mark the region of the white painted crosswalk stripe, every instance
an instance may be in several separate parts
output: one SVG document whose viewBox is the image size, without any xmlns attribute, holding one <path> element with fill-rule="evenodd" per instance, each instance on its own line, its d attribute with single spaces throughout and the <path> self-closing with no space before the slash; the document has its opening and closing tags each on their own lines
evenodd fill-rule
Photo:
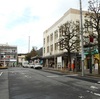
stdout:
<svg viewBox="0 0 100 99">
<path fill-rule="evenodd" d="M 0 74 L 0 77 L 3 73 L 2 71 Z"/>
</svg>

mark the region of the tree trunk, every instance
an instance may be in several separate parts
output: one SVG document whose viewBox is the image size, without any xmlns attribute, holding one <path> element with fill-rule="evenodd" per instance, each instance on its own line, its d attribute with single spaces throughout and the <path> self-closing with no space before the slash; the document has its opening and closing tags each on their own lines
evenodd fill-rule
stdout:
<svg viewBox="0 0 100 99">
<path fill-rule="evenodd" d="M 68 52 L 68 68 L 70 72 L 71 70 L 71 55 L 69 50 Z"/>
</svg>

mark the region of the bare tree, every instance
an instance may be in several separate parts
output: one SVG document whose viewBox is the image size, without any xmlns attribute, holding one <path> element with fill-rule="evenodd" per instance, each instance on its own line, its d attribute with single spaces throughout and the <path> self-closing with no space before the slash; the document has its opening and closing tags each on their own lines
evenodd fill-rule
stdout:
<svg viewBox="0 0 100 99">
<path fill-rule="evenodd" d="M 32 57 L 33 57 L 37 55 L 37 52 L 34 47 L 33 47 L 30 53 L 27 53 L 26 58 L 25 56 L 26 60 L 30 61 Z"/>
<path fill-rule="evenodd" d="M 60 37 L 58 44 L 60 49 L 61 50 L 62 50 L 66 49 L 68 57 L 68 62 L 69 68 L 71 71 L 71 52 L 79 51 L 79 43 L 80 41 L 78 33 L 79 33 L 79 22 L 78 21 L 74 22 L 70 21 L 67 21 L 67 22 L 59 27 Z"/>
<path fill-rule="evenodd" d="M 99 67 L 98 72 L 100 75 L 100 0 L 89 0 L 88 4 L 89 2 L 88 13 L 86 13 L 86 17 L 85 24 L 87 24 L 88 27 L 85 28 L 91 28 L 92 30 L 91 34 L 93 35 L 93 34 L 97 33 L 98 37 L 97 36 L 98 45 L 99 59 Z"/>
</svg>

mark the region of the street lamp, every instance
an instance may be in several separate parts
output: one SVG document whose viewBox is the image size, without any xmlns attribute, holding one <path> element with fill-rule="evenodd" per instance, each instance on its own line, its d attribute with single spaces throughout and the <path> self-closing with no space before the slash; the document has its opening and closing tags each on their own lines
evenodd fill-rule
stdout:
<svg viewBox="0 0 100 99">
<path fill-rule="evenodd" d="M 5 55 L 3 56 L 4 60 L 4 68 L 5 66 Z"/>
<path fill-rule="evenodd" d="M 83 25 L 82 20 L 82 5 L 81 0 L 79 0 L 80 4 L 80 29 L 81 41 L 81 55 L 82 67 L 82 76 L 84 76 L 84 55 L 83 42 L 83 28 L 82 23 Z"/>
</svg>

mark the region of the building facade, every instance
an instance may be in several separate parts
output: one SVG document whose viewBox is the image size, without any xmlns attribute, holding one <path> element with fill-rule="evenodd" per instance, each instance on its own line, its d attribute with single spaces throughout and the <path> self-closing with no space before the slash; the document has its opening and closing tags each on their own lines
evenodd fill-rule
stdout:
<svg viewBox="0 0 100 99">
<path fill-rule="evenodd" d="M 62 69 L 63 68 L 67 68 L 68 66 L 68 56 L 66 50 L 59 50 L 58 41 L 60 39 L 61 35 L 59 31 L 59 26 L 60 26 L 68 21 L 72 21 L 77 22 L 75 21 L 80 21 L 80 11 L 76 9 L 72 9 L 72 8 L 68 10 L 60 19 L 49 28 L 45 31 L 44 30 L 43 37 L 43 58 L 45 59 L 44 64 L 44 66 L 48 67 L 51 66 L 49 67 L 60 68 Z M 76 57 L 78 62 L 79 61 L 82 59 L 78 56 L 80 56 L 79 53 L 74 52 L 72 53 L 71 54 L 71 59 L 72 63 L 76 61 L 74 61 L 75 59 Z M 86 11 L 83 11 L 83 21 L 84 23 L 84 18 Z M 80 63 L 79 64 L 79 68 L 78 66 L 79 70 L 81 66 L 80 67 Z"/>
<path fill-rule="evenodd" d="M 18 64 L 21 65 L 22 65 L 22 64 L 25 60 L 25 58 L 27 54 L 20 53 L 19 55 L 18 53 Z"/>
<path fill-rule="evenodd" d="M 9 67 L 10 66 L 16 66 L 17 64 L 17 46 L 11 46 L 7 44 L 0 44 L 0 66 L 1 66 L 5 65 Z"/>
</svg>

